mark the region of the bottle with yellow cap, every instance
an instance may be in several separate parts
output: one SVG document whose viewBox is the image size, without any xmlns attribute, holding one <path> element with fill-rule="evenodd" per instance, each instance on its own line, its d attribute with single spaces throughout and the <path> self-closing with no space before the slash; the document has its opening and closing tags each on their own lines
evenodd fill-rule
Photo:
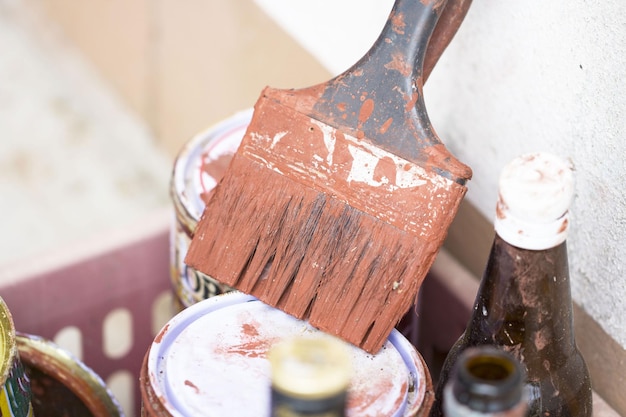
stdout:
<svg viewBox="0 0 626 417">
<path fill-rule="evenodd" d="M 345 416 L 347 397 L 351 374 L 350 358 L 345 346 L 331 337 L 307 337 L 303 336 L 280 342 L 271 348 L 268 354 L 271 370 L 272 385 L 271 390 L 271 417 L 341 417 Z"/>
<path fill-rule="evenodd" d="M 592 412 L 592 394 L 589 374 L 584 360 L 576 345 L 574 334 L 566 239 L 569 225 L 569 209 L 573 196 L 573 167 L 569 161 L 548 153 L 536 153 L 521 156 L 510 162 L 502 172 L 499 184 L 499 199 L 496 206 L 495 235 L 485 271 L 476 298 L 472 315 L 465 331 L 449 352 L 440 375 L 431 417 L 441 417 L 442 390 L 449 378 L 449 374 L 461 353 L 471 346 L 496 345 L 513 354 L 522 364 L 526 371 L 529 396 L 529 416 L 556 417 L 589 417 Z"/>
</svg>

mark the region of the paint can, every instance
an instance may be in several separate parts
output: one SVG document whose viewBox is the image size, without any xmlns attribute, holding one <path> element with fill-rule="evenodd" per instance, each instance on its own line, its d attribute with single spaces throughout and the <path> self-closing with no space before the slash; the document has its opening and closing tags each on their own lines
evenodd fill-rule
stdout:
<svg viewBox="0 0 626 417">
<path fill-rule="evenodd" d="M 33 417 L 33 409 L 31 401 L 32 395 L 30 381 L 26 374 L 17 348 L 16 335 L 13 319 L 8 307 L 0 296 L 0 381 L 1 385 L 0 400 L 0 416 Z"/>
<path fill-rule="evenodd" d="M 62 417 L 123 417 L 124 413 L 119 403 L 101 378 L 90 368 L 69 352 L 50 341 L 41 337 L 17 332 L 16 339 L 19 355 L 25 371 L 29 378 L 32 390 L 32 405 L 35 416 Z"/>
<path fill-rule="evenodd" d="M 142 417 L 177 417 L 218 415 L 255 416 L 269 416 L 271 392 L 271 369 L 267 354 L 270 348 L 280 341 L 297 336 L 324 335 L 308 324 L 239 291 L 233 291 L 197 303 L 180 312 L 169 321 L 155 338 L 144 357 L 140 377 L 140 387 L 142 399 Z M 372 355 L 357 347 L 346 343 L 354 369 L 348 393 L 347 416 L 387 416 L 402 417 L 427 415 L 433 400 L 432 382 L 426 366 L 420 354 L 399 331 L 393 330 L 380 352 Z"/>
<path fill-rule="evenodd" d="M 172 227 L 170 240 L 171 248 L 171 278 L 178 311 L 204 299 L 230 291 L 232 288 L 184 264 L 184 260 L 198 222 L 204 210 L 205 204 L 212 190 L 221 178 L 244 135 L 252 116 L 252 109 L 239 112 L 191 138 L 179 153 L 175 161 L 170 184 L 170 193 L 175 212 L 175 220 Z"/>
</svg>

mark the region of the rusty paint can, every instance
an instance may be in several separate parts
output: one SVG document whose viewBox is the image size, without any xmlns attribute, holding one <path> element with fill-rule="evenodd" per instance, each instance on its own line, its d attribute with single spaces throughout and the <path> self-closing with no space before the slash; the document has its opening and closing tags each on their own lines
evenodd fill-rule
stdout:
<svg viewBox="0 0 626 417">
<path fill-rule="evenodd" d="M 267 353 L 278 342 L 297 336 L 328 336 L 308 324 L 239 291 L 232 291 L 197 303 L 180 312 L 167 323 L 156 337 L 145 355 L 140 376 L 140 387 L 142 395 L 142 417 L 230 415 L 245 416 L 270 416 L 271 369 Z M 354 372 L 352 376 L 348 393 L 347 416 L 387 416 L 402 417 L 427 415 L 433 400 L 432 382 L 426 366 L 420 354 L 399 331 L 393 330 L 383 347 L 376 355 L 371 355 L 357 347 L 347 344 Z"/>
<path fill-rule="evenodd" d="M 201 132 L 192 138 L 179 153 L 175 161 L 170 184 L 170 193 L 175 212 L 175 220 L 172 227 L 170 240 L 171 244 L 171 278 L 178 311 L 204 299 L 232 290 L 232 288 L 184 264 L 184 260 L 198 222 L 213 188 L 221 178 L 244 135 L 252 116 L 252 108 L 240 112 Z"/>
<path fill-rule="evenodd" d="M 32 392 L 32 404 L 35 416 L 64 417 L 77 417 L 81 416 L 102 417 L 123 417 L 124 415 L 120 405 L 102 379 L 90 368 L 66 350 L 61 348 L 53 342 L 41 337 L 17 332 L 16 339 L 19 355 L 30 381 Z"/>
<path fill-rule="evenodd" d="M 1 360 L 0 367 L 0 380 L 2 388 L 0 394 L 0 416 L 11 416 L 20 417 L 33 416 L 32 397 L 31 385 L 19 355 L 16 338 L 16 333 L 13 321 L 12 316 L 4 300 L 0 296 L 0 356 Z"/>
</svg>

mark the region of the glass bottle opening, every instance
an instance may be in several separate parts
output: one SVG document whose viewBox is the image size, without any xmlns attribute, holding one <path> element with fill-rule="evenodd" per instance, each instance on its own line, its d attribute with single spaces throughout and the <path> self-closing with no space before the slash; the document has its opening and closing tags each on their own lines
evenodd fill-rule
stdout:
<svg viewBox="0 0 626 417">
<path fill-rule="evenodd" d="M 506 410 L 511 408 L 523 400 L 524 384 L 524 373 L 521 367 L 511 355 L 502 350 L 490 347 L 482 347 L 475 349 L 468 349 L 459 359 L 457 370 L 457 379 L 453 389 L 454 395 L 459 403 L 464 404 L 474 410 L 482 412 L 493 412 Z"/>
</svg>

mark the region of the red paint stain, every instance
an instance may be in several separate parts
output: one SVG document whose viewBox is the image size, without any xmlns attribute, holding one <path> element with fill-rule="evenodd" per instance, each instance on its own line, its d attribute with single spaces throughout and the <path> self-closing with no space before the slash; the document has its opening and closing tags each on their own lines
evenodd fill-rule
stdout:
<svg viewBox="0 0 626 417">
<path fill-rule="evenodd" d="M 359 120 L 360 125 L 364 123 L 368 120 L 372 113 L 375 105 L 374 100 L 370 99 L 366 99 L 360 109 L 358 121 Z"/>
<path fill-rule="evenodd" d="M 407 102 L 406 106 L 405 107 L 405 111 L 408 111 L 415 107 L 417 101 L 419 97 L 418 93 L 416 92 L 414 92 L 411 97 Z"/>
<path fill-rule="evenodd" d="M 342 168 L 346 172 L 346 176 L 350 171 L 353 161 L 353 157 L 349 150 L 349 146 L 345 139 L 345 135 L 341 131 L 337 131 L 336 134 L 337 141 L 336 141 L 332 156 L 333 160 L 333 163 Z"/>
<path fill-rule="evenodd" d="M 381 134 L 384 134 L 388 129 L 391 125 L 393 121 L 393 119 L 391 116 L 390 118 L 386 120 L 384 124 L 381 126 L 380 130 L 379 130 Z"/>
<path fill-rule="evenodd" d="M 217 346 L 214 353 L 224 356 L 224 360 L 227 361 L 229 357 L 236 356 L 241 356 L 249 358 L 265 358 L 270 347 L 276 342 L 277 338 L 269 338 L 263 335 L 259 331 L 260 323 L 252 318 L 245 315 L 241 319 L 241 338 L 239 343 L 231 343 Z"/>
<path fill-rule="evenodd" d="M 242 333 L 248 336 L 258 336 L 258 329 L 253 324 L 245 323 L 243 324 L 242 325 Z"/>
<path fill-rule="evenodd" d="M 410 76 L 412 72 L 413 68 L 412 64 L 407 63 L 403 54 L 399 53 L 393 53 L 391 61 L 385 64 L 385 68 L 398 71 L 401 74 L 405 76 Z"/>
<path fill-rule="evenodd" d="M 294 125 L 289 128 L 293 131 L 291 133 L 285 136 L 285 143 L 290 144 L 295 146 L 295 140 L 292 140 L 293 135 L 305 139 L 302 143 L 303 146 L 299 147 L 299 151 L 302 152 L 310 157 L 317 156 L 325 160 L 328 154 L 328 149 L 324 141 L 324 133 L 317 126 L 310 124 L 305 125 L 301 126 Z M 280 148 L 276 147 L 276 152 L 286 155 L 291 149 Z"/>
<path fill-rule="evenodd" d="M 498 219 L 505 219 L 506 217 L 506 212 L 508 209 L 508 207 L 504 201 L 504 197 L 500 194 L 498 199 L 498 203 L 496 206 L 496 215 Z"/>
<path fill-rule="evenodd" d="M 205 155 L 202 160 L 201 171 L 207 174 L 217 182 L 220 181 L 229 165 L 233 155 L 231 154 L 224 154 L 226 155 L 221 155 L 216 159 L 210 159 Z M 203 178 L 201 175 L 201 186 L 203 191 L 200 196 L 206 204 L 209 200 L 213 190 L 213 184 L 206 186 L 202 180 Z"/>
<path fill-rule="evenodd" d="M 243 356 L 251 358 L 262 358 L 266 357 L 267 353 L 271 344 L 267 341 L 260 341 L 252 341 L 233 346 L 227 349 L 228 354 Z"/>
<path fill-rule="evenodd" d="M 169 328 L 169 324 L 166 324 L 156 337 L 155 340 L 156 343 L 161 343 L 163 338 L 167 332 Z"/>
<path fill-rule="evenodd" d="M 388 394 L 393 391 L 397 394 L 406 392 L 408 388 L 408 384 L 404 382 L 399 390 L 394 390 L 394 385 L 392 381 L 388 379 L 383 379 L 378 381 L 366 391 L 356 392 L 350 392 L 347 406 L 351 414 L 366 417 L 374 416 L 378 417 L 383 410 L 377 409 L 376 404 L 380 398 Z M 391 410 L 399 410 L 404 400 L 404 395 L 397 395 Z"/>
<path fill-rule="evenodd" d="M 395 184 L 396 172 L 396 166 L 393 160 L 389 157 L 384 157 L 379 160 L 374 170 L 373 179 L 378 182 L 382 182 L 386 178 L 391 184 Z"/>
<path fill-rule="evenodd" d="M 404 19 L 404 15 L 402 13 L 398 13 L 391 17 L 391 21 L 394 32 L 398 33 L 399 34 L 404 34 L 404 30 L 406 26 Z"/>
<path fill-rule="evenodd" d="M 185 386 L 189 386 L 190 387 L 194 390 L 196 394 L 199 394 L 200 391 L 198 387 L 190 381 L 189 380 L 185 380 L 184 383 Z"/>
</svg>

